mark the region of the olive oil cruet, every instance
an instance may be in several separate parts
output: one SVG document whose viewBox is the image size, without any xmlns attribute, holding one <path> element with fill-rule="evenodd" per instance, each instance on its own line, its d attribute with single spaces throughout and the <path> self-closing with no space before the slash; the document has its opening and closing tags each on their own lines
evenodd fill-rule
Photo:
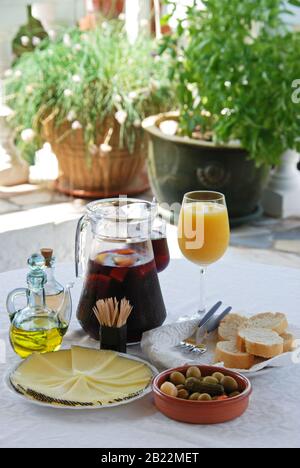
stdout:
<svg viewBox="0 0 300 468">
<path fill-rule="evenodd" d="M 7 309 L 11 321 L 10 336 L 10 341 L 14 350 L 20 357 L 25 358 L 34 352 L 42 353 L 56 351 L 60 349 L 64 335 L 66 334 L 71 317 L 72 309 L 72 304 L 70 292 L 71 284 L 66 287 L 64 294 L 64 298 L 58 310 L 52 310 L 46 306 L 45 291 L 44 287 L 47 280 L 47 276 L 45 270 L 46 263 L 44 257 L 38 254 L 34 254 L 28 260 L 30 271 L 27 277 L 27 282 L 28 288 L 19 288 L 13 291 L 8 295 L 7 302 Z M 26 307 L 19 309 L 16 308 L 16 300 L 22 296 L 27 298 L 27 303 Z"/>
</svg>

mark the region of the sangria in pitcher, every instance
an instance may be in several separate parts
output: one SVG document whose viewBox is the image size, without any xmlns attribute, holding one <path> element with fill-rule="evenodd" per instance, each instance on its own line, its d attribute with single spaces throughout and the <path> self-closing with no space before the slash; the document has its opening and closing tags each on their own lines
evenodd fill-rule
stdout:
<svg viewBox="0 0 300 468">
<path fill-rule="evenodd" d="M 77 317 L 83 329 L 93 338 L 99 339 L 99 323 L 94 314 L 93 309 L 99 299 L 115 298 L 119 301 L 125 297 L 134 308 L 127 323 L 128 343 L 140 342 L 143 332 L 160 326 L 166 318 L 166 312 L 160 287 L 151 239 L 152 225 L 157 212 L 156 204 L 140 200 L 128 199 L 126 197 L 93 202 L 87 206 L 87 214 L 79 221 L 76 238 L 76 268 L 78 277 L 80 266 L 84 274 L 85 280 L 77 312 Z M 91 227 L 91 235 L 88 243 L 86 237 L 89 223 Z"/>
</svg>

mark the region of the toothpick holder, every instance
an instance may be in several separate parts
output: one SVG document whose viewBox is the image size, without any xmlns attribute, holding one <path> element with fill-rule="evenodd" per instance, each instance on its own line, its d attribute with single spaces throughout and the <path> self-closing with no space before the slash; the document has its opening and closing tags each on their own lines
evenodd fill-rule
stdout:
<svg viewBox="0 0 300 468">
<path fill-rule="evenodd" d="M 127 341 L 127 324 L 119 328 L 115 327 L 100 326 L 100 349 L 107 350 L 111 350 L 122 353 L 127 353 L 127 346 L 126 348 Z"/>
</svg>

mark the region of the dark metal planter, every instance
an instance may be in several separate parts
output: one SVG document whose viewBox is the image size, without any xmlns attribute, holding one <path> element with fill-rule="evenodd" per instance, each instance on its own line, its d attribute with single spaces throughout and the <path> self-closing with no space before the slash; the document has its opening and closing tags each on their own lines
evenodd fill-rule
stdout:
<svg viewBox="0 0 300 468">
<path fill-rule="evenodd" d="M 168 204 L 181 203 L 185 193 L 194 190 L 212 190 L 221 192 L 225 194 L 232 224 L 238 224 L 246 221 L 261 214 L 260 203 L 262 192 L 266 184 L 270 171 L 268 167 L 257 168 L 253 161 L 249 160 L 247 152 L 237 145 L 219 146 L 209 142 L 193 139 L 166 135 L 161 132 L 158 126 L 163 120 L 170 120 L 174 114 L 168 114 L 164 116 L 161 115 L 149 118 L 144 121 L 143 126 L 149 135 L 149 154 L 148 165 L 150 180 L 154 194 L 159 202 Z"/>
</svg>

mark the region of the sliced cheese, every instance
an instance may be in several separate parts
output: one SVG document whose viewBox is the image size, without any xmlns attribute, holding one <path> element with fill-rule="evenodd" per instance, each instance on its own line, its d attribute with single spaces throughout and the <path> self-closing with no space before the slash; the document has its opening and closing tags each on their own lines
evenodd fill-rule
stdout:
<svg viewBox="0 0 300 468">
<path fill-rule="evenodd" d="M 70 366 L 71 366 L 72 358 L 70 350 L 62 350 L 58 353 L 51 353 L 43 354 L 39 355 L 42 359 L 45 364 L 46 361 L 48 365 L 52 367 L 54 366 L 55 368 L 60 370 L 60 372 L 69 372 Z"/>
<path fill-rule="evenodd" d="M 112 351 L 101 351 L 75 347 L 69 350 L 41 355 L 35 354 L 21 364 L 11 377 L 12 384 L 20 391 L 42 401 L 52 402 L 56 404 L 69 402 L 75 404 L 87 404 L 91 405 L 112 403 L 121 399 L 127 399 L 143 390 L 151 383 L 152 373 L 149 367 L 145 364 L 123 357 Z"/>
<path fill-rule="evenodd" d="M 70 368 L 71 358 L 71 354 L 69 350 L 65 351 L 60 351 L 59 356 L 56 356 L 56 353 L 53 353 L 53 357 L 49 358 L 52 353 L 44 354 L 40 354 L 36 353 L 28 357 L 21 365 L 23 374 L 32 375 L 36 375 L 40 376 L 42 375 L 47 377 L 51 376 L 55 376 L 68 377 Z"/>
<path fill-rule="evenodd" d="M 98 372 L 111 364 L 111 363 L 117 356 L 116 352 L 111 351 L 107 351 L 103 350 L 100 352 L 94 349 L 84 348 L 76 346 L 72 346 L 71 350 L 72 368 L 74 372 L 82 373 L 88 374 Z"/>
</svg>

